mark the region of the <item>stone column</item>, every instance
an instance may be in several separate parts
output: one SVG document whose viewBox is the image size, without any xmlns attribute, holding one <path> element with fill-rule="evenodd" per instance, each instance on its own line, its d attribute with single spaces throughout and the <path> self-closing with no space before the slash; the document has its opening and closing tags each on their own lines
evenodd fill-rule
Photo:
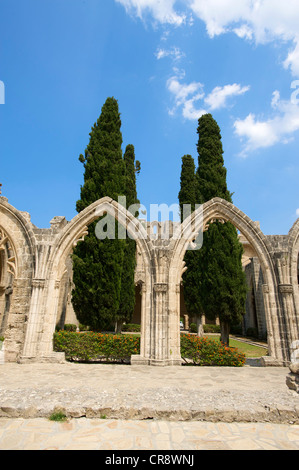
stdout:
<svg viewBox="0 0 299 470">
<path fill-rule="evenodd" d="M 29 362 L 37 359 L 38 354 L 38 346 L 40 339 L 40 334 L 42 329 L 43 311 L 42 304 L 43 306 L 45 287 L 45 279 L 32 279 L 32 291 L 29 312 L 28 324 L 27 327 L 23 352 L 19 362 L 24 363 Z"/>
<path fill-rule="evenodd" d="M 43 321 L 43 330 L 41 336 L 39 347 L 39 361 L 44 362 L 65 362 L 65 354 L 56 352 L 53 351 L 53 335 L 55 331 L 56 322 L 59 299 L 60 281 L 51 279 L 48 284 L 47 298 L 46 307 L 46 314 Z"/>
<path fill-rule="evenodd" d="M 28 317 L 28 307 L 31 291 L 28 279 L 15 278 L 13 284 L 13 290 L 5 335 L 5 362 L 17 362 L 21 354 L 24 343 L 27 315 Z"/>
<path fill-rule="evenodd" d="M 151 318 L 151 306 L 149 294 L 146 284 L 142 282 L 141 293 L 141 327 L 140 350 L 140 355 L 131 355 L 131 365 L 149 365 L 150 351 L 150 345 L 151 327 L 152 323 Z"/>
<path fill-rule="evenodd" d="M 290 346 L 298 335 L 296 322 L 294 305 L 293 288 L 292 284 L 279 284 L 279 291 L 282 303 L 282 308 L 285 321 L 285 331 L 281 332 L 285 343 L 285 352 L 284 359 L 290 362 L 290 356 L 289 352 Z"/>
<path fill-rule="evenodd" d="M 272 311 L 271 304 L 274 304 L 271 301 L 270 290 L 268 284 L 263 284 L 262 288 L 263 292 L 264 303 L 266 319 L 267 323 L 267 330 L 268 352 L 269 356 L 264 358 L 264 362 L 268 364 L 270 362 L 277 366 L 276 361 L 282 360 L 281 350 L 277 342 L 279 338 L 279 334 L 278 315 L 277 311 Z"/>
<path fill-rule="evenodd" d="M 155 283 L 153 288 L 154 308 L 154 330 L 154 334 L 151 339 L 151 352 L 150 365 L 162 365 L 162 366 L 166 365 L 167 358 L 168 342 L 168 334 L 167 330 L 168 324 L 168 317 L 167 319 L 168 311 L 168 287 L 167 283 L 161 283 Z"/>
</svg>

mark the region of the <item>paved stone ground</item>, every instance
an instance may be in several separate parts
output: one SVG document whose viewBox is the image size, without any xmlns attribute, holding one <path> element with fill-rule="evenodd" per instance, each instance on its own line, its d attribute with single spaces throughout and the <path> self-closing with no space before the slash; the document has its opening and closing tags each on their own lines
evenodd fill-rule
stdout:
<svg viewBox="0 0 299 470">
<path fill-rule="evenodd" d="M 86 364 L 65 363 L 61 364 L 6 364 L 0 365 L 0 417 L 23 417 L 28 418 L 47 417 L 57 408 L 62 408 L 67 416 L 76 417 L 99 418 L 103 415 L 111 419 L 141 419 L 194 420 L 211 421 L 271 422 L 285 424 L 299 424 L 299 395 L 286 386 L 286 377 L 290 369 L 271 367 L 267 368 L 246 366 L 241 368 L 221 367 L 148 367 L 124 365 Z"/>
<path fill-rule="evenodd" d="M 16 418 L 0 418 L 0 450 L 92 450 L 119 451 L 114 455 L 122 455 L 120 451 L 132 451 L 145 450 L 154 454 L 156 450 L 165 451 L 234 450 L 299 450 L 299 426 L 267 423 L 215 423 L 192 421 L 177 421 L 149 420 L 145 421 L 131 420 L 89 419 L 85 418 L 71 419 L 64 423 L 53 422 L 43 418 L 30 419 Z M 133 451 L 131 455 L 135 455 Z"/>
<path fill-rule="evenodd" d="M 127 449 L 222 449 L 255 448 L 299 449 L 299 395 L 287 388 L 285 379 L 290 369 L 271 367 L 266 368 L 246 366 L 242 368 L 210 367 L 146 367 L 122 365 L 88 364 L 6 364 L 0 364 L 0 449 L 43 448 L 58 448 Z M 53 411 L 61 409 L 69 418 L 68 423 L 53 423 L 47 419 Z"/>
</svg>

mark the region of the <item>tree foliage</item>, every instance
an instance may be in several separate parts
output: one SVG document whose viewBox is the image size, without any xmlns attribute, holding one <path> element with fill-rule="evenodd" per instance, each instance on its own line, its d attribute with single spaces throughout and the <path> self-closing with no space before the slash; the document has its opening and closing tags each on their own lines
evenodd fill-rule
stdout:
<svg viewBox="0 0 299 470">
<path fill-rule="evenodd" d="M 124 242 L 124 250 L 123 267 L 121 283 L 121 291 L 119 308 L 117 317 L 119 328 L 121 323 L 131 321 L 133 315 L 135 303 L 135 284 L 134 279 L 136 263 L 136 243 L 128 233 L 126 239 Z M 138 212 L 134 211 L 134 205 L 136 210 L 139 203 L 137 196 L 136 179 L 136 173 L 140 171 L 140 163 L 135 161 L 135 153 L 134 146 L 130 144 L 126 148 L 124 155 L 125 173 L 125 185 L 124 192 L 126 199 L 127 209 L 131 209 L 132 214 L 136 217 L 138 216 Z"/>
<path fill-rule="evenodd" d="M 218 221 L 209 225 L 209 229 L 203 235 L 203 245 L 201 249 L 193 252 L 187 251 L 185 259 L 188 268 L 183 278 L 185 298 L 191 314 L 200 315 L 204 313 L 211 318 L 219 317 L 221 326 L 221 340 L 228 345 L 230 326 L 240 322 L 245 311 L 245 303 L 247 290 L 245 277 L 241 261 L 243 248 L 239 240 L 236 228 L 229 222 L 223 224 Z M 232 195 L 227 188 L 226 176 L 227 172 L 224 163 L 220 128 L 211 114 L 205 114 L 198 120 L 198 142 L 197 146 L 198 154 L 198 166 L 195 177 L 196 181 L 196 202 L 202 204 L 216 197 L 232 202 Z"/>
<path fill-rule="evenodd" d="M 117 240 L 117 224 L 115 224 L 115 239 L 100 240 L 96 237 L 95 230 L 96 221 L 89 226 L 89 233 L 83 242 L 78 243 L 73 254 L 73 279 L 75 287 L 72 293 L 72 302 L 78 319 L 82 324 L 86 324 L 97 330 L 109 327 L 114 324 L 118 313 L 120 300 L 122 271 L 124 254 L 124 240 Z M 101 114 L 91 131 L 89 143 L 85 151 L 85 156 L 80 155 L 79 159 L 84 165 L 84 183 L 81 189 L 81 196 L 76 205 L 77 211 L 81 211 L 100 198 L 107 196 L 117 200 L 119 195 L 124 194 L 125 186 L 125 169 L 121 146 L 122 145 L 121 122 L 117 101 L 113 98 L 108 98 L 102 108 Z"/>
</svg>

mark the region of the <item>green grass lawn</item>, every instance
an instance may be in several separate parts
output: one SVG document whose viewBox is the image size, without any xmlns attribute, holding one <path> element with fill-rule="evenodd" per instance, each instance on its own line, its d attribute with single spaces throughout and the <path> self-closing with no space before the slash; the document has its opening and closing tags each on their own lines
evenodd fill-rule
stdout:
<svg viewBox="0 0 299 470">
<path fill-rule="evenodd" d="M 230 338 L 229 345 L 231 347 L 236 348 L 241 352 L 245 354 L 247 358 L 258 358 L 262 356 L 266 356 L 268 351 L 264 348 L 253 345 L 246 343 Z M 208 335 L 207 338 L 210 339 L 216 340 L 220 340 L 220 335 Z"/>
</svg>

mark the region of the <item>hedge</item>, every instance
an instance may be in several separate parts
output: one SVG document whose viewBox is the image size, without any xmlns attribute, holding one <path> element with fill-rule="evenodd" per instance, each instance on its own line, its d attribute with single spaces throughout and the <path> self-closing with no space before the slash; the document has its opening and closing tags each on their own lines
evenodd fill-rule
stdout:
<svg viewBox="0 0 299 470">
<path fill-rule="evenodd" d="M 105 334 L 93 332 L 73 332 L 59 331 L 54 334 L 54 350 L 60 352 L 65 352 L 66 359 L 70 361 L 82 361 L 86 362 L 103 360 L 108 362 L 119 361 L 124 362 L 130 360 L 131 355 L 137 354 L 140 349 L 140 337 L 132 335 L 121 335 Z"/>
<path fill-rule="evenodd" d="M 220 327 L 219 325 L 211 324 L 204 324 L 203 327 L 205 333 L 220 333 Z"/>
<path fill-rule="evenodd" d="M 65 352 L 66 359 L 70 361 L 89 362 L 97 361 L 116 362 L 129 362 L 132 355 L 140 354 L 140 336 L 127 334 L 121 335 L 106 334 L 91 332 L 78 333 L 74 332 L 59 331 L 54 334 L 54 350 L 60 352 Z M 245 361 L 245 355 L 234 348 L 230 348 L 217 341 L 188 334 L 189 335 L 181 335 L 181 354 L 183 361 L 187 364 L 191 364 L 203 366 L 229 366 L 240 367 L 244 365 Z"/>
<path fill-rule="evenodd" d="M 141 328 L 141 325 L 139 324 L 123 324 L 122 327 L 122 331 L 127 332 L 140 332 Z"/>
</svg>

